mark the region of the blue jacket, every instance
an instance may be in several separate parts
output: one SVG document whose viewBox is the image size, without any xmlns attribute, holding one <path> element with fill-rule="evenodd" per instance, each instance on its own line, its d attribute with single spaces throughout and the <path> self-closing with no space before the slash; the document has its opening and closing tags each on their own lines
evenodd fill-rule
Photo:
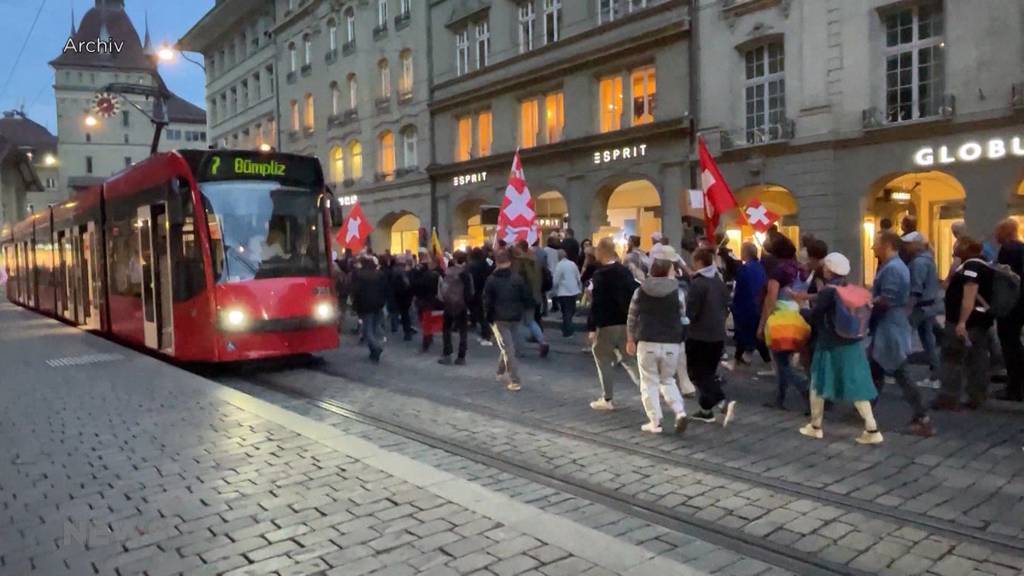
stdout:
<svg viewBox="0 0 1024 576">
<path fill-rule="evenodd" d="M 910 295 L 911 278 L 909 269 L 899 256 L 893 256 L 878 269 L 872 289 L 872 293 L 875 299 L 883 298 L 885 302 L 883 306 L 876 305 L 873 315 L 871 358 L 887 372 L 894 372 L 906 362 L 911 350 L 911 328 L 908 318 L 907 306 Z"/>
</svg>

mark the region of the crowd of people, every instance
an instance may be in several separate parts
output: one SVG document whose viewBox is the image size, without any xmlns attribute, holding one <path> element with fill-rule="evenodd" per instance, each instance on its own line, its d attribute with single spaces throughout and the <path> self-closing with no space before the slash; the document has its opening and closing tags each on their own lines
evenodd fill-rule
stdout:
<svg viewBox="0 0 1024 576">
<path fill-rule="evenodd" d="M 374 363 L 381 361 L 387 329 L 411 341 L 419 332 L 421 354 L 429 353 L 436 333 L 443 337 L 439 364 L 465 365 L 470 333 L 500 352 L 496 376 L 511 392 L 522 389 L 519 359 L 531 342 L 542 359 L 551 351 L 542 322 L 547 313 L 559 315 L 562 337 L 573 338 L 577 311 L 582 304 L 601 394 L 589 406 L 598 411 L 616 410 L 615 387 L 622 371 L 639 388 L 646 420 L 643 432 L 662 433 L 662 400 L 673 411 L 675 432 L 682 433 L 691 420 L 729 425 L 736 415 L 736 402 L 727 396 L 721 369 L 753 364 L 755 351 L 775 379 L 775 391 L 765 406 L 785 410 L 792 391 L 810 421 L 798 431 L 811 438 L 823 438 L 823 415 L 836 403 L 851 403 L 865 422 L 858 443 L 875 444 L 884 441 L 873 410 L 887 381 L 894 381 L 913 414 L 908 431 L 927 438 L 936 432 L 928 411 L 978 409 L 988 398 L 993 353 L 1002 357 L 1007 373 L 1003 400 L 1022 401 L 1024 304 L 1019 285 L 1024 269 L 1024 249 L 1015 220 L 1001 221 L 992 238 L 999 250 L 987 250 L 960 225 L 954 227 L 954 257 L 944 282 L 940 281 L 933 251 L 912 216 L 906 216 L 897 231 L 884 225 L 872 245 L 878 269 L 868 288 L 851 282 L 851 261 L 811 235 L 800 238 L 800 245 L 773 227 L 760 244 L 743 243 L 738 259 L 721 241 L 682 242 L 679 253 L 658 233 L 646 252 L 635 235 L 621 252 L 611 238 L 578 242 L 571 229 L 551 235 L 544 244 L 506 243 L 443 255 L 348 254 L 336 261 L 335 280 L 342 311 L 349 304 L 359 320 L 359 333 Z M 909 374 L 914 338 L 918 338 L 929 376 L 914 383 Z M 698 410 L 686 414 L 684 396 L 697 395 Z M 938 390 L 935 400 L 926 404 L 924 389 Z M 730 319 L 734 349 L 728 354 Z"/>
</svg>

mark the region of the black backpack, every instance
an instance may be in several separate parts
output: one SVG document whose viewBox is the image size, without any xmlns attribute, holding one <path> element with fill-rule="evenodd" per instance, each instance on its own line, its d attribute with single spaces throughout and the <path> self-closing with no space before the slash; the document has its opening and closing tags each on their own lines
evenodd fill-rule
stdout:
<svg viewBox="0 0 1024 576">
<path fill-rule="evenodd" d="M 542 266 L 542 282 L 541 289 L 542 293 L 546 293 L 550 292 L 553 288 L 553 277 L 551 272 L 549 268 L 545 266 Z"/>
</svg>

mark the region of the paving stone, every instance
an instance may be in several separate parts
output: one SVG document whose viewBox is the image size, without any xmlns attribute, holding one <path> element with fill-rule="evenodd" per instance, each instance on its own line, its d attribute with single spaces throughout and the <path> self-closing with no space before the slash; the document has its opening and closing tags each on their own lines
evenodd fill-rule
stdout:
<svg viewBox="0 0 1024 576">
<path fill-rule="evenodd" d="M 505 558 L 488 566 L 488 570 L 499 576 L 512 576 L 520 574 L 532 568 L 539 566 L 540 564 L 537 560 L 524 554 L 519 554 Z"/>
<path fill-rule="evenodd" d="M 839 545 L 861 552 L 865 551 L 876 543 L 876 539 L 866 533 L 855 531 L 848 534 L 837 541 Z"/>
<path fill-rule="evenodd" d="M 578 557 L 570 557 L 540 568 L 539 571 L 547 576 L 575 576 L 583 573 L 593 567 L 594 565 Z"/>
<path fill-rule="evenodd" d="M 461 574 L 465 574 L 476 571 L 489 565 L 497 561 L 495 557 L 482 552 L 474 552 L 456 558 L 447 564 L 451 568 L 455 570 Z"/>
</svg>

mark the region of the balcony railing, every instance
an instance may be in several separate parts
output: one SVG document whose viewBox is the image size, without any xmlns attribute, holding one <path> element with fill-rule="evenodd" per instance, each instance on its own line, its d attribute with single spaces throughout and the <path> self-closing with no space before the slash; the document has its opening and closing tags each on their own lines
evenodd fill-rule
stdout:
<svg viewBox="0 0 1024 576">
<path fill-rule="evenodd" d="M 375 104 L 376 110 L 380 113 L 384 113 L 390 111 L 390 97 L 383 97 L 375 99 Z"/>
<path fill-rule="evenodd" d="M 325 55 L 325 62 L 330 64 L 336 61 L 338 57 L 338 51 L 335 49 L 328 51 Z"/>
<path fill-rule="evenodd" d="M 743 13 L 779 4 L 781 0 L 723 0 L 722 5 L 722 12 Z"/>
<path fill-rule="evenodd" d="M 872 129 L 908 123 L 932 120 L 949 119 L 956 115 L 956 99 L 954 94 L 944 94 L 939 101 L 933 104 L 934 109 L 923 115 L 912 117 L 914 111 L 912 107 L 891 107 L 885 111 L 877 107 L 868 108 L 862 112 L 862 128 L 867 129 Z"/>
<path fill-rule="evenodd" d="M 286 83 L 291 84 L 295 82 L 297 78 L 297 72 L 295 71 L 289 71 L 286 76 Z"/>
<path fill-rule="evenodd" d="M 338 114 L 334 114 L 328 117 L 328 128 L 337 127 L 342 127 L 351 123 L 359 117 L 356 109 L 349 109 Z"/>
<path fill-rule="evenodd" d="M 795 121 L 784 118 L 781 122 L 756 129 L 741 132 L 738 139 L 732 132 L 724 131 L 720 132 L 720 146 L 722 150 L 727 150 L 750 146 L 758 146 L 772 143 L 792 140 L 795 136 Z"/>
</svg>

